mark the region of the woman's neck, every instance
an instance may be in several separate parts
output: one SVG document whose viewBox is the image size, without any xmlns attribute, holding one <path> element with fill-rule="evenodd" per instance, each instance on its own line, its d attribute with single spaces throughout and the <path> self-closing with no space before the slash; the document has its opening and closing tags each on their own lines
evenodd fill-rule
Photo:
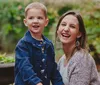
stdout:
<svg viewBox="0 0 100 85">
<path fill-rule="evenodd" d="M 67 63 L 75 52 L 76 48 L 75 49 L 75 45 L 67 45 L 63 44 L 63 49 L 65 54 L 66 60 Z"/>
<path fill-rule="evenodd" d="M 73 50 L 75 47 L 74 43 L 73 45 L 71 45 L 67 44 L 69 45 L 63 44 L 63 49 L 65 54 L 70 54 Z"/>
</svg>

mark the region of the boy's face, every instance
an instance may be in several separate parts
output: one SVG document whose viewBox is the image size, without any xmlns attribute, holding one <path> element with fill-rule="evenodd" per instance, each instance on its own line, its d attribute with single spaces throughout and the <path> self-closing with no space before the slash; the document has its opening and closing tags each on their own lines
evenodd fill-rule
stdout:
<svg viewBox="0 0 100 85">
<path fill-rule="evenodd" d="M 40 35 L 40 38 L 45 26 L 47 26 L 48 22 L 48 17 L 47 19 L 44 13 L 41 9 L 31 8 L 33 9 L 29 9 L 27 12 L 26 18 L 24 19 L 24 23 L 28 28 L 32 35 L 32 36 L 36 37 L 34 36 L 39 37 Z"/>
</svg>

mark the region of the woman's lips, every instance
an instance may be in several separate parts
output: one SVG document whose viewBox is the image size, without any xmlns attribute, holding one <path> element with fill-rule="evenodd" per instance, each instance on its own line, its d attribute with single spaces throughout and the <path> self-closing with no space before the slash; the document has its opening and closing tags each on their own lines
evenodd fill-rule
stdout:
<svg viewBox="0 0 100 85">
<path fill-rule="evenodd" d="M 64 37 L 69 38 L 71 36 L 67 33 L 62 33 L 61 35 Z"/>
</svg>

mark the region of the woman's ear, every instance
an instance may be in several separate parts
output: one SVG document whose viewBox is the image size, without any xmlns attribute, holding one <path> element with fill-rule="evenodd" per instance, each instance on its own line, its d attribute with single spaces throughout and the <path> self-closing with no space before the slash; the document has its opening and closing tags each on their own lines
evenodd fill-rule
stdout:
<svg viewBox="0 0 100 85">
<path fill-rule="evenodd" d="M 26 27 L 27 27 L 27 22 L 25 18 L 23 21 Z"/>
<path fill-rule="evenodd" d="M 83 35 L 82 34 L 80 31 L 77 36 L 77 38 L 79 38 Z"/>
</svg>

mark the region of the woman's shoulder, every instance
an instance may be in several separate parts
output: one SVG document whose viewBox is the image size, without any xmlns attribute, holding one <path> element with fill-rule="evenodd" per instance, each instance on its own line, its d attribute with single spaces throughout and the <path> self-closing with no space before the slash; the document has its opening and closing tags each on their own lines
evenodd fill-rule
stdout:
<svg viewBox="0 0 100 85">
<path fill-rule="evenodd" d="M 90 63 L 90 66 L 92 62 L 93 64 L 94 60 L 93 57 L 91 55 L 87 50 L 83 49 L 82 49 L 78 51 L 77 51 L 73 58 L 73 62 L 74 61 L 78 63 L 83 63 L 84 64 L 88 63 L 88 66 Z"/>
</svg>

